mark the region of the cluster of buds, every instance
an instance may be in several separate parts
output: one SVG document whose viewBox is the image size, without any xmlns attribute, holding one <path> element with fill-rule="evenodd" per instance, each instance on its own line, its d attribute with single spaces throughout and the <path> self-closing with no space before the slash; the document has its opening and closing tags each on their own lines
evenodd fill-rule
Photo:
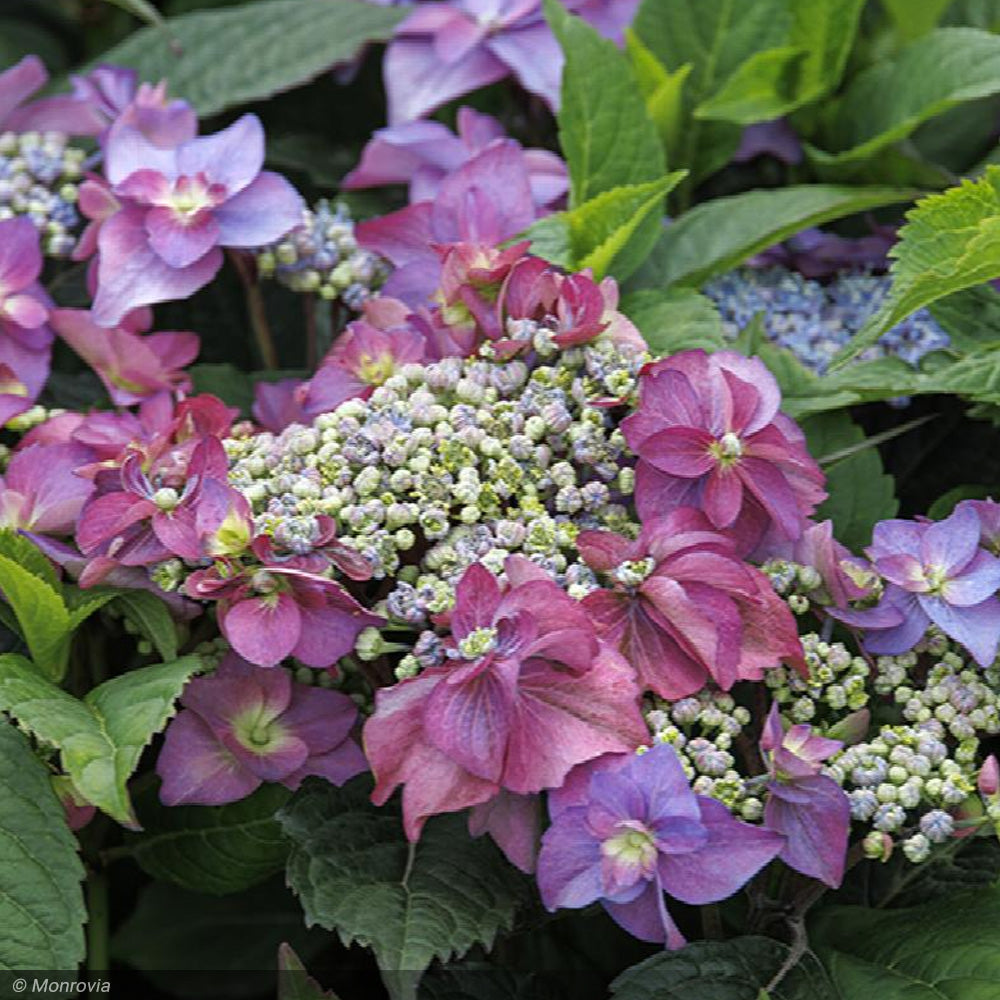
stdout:
<svg viewBox="0 0 1000 1000">
<path fill-rule="evenodd" d="M 967 802 L 976 790 L 981 738 L 1000 732 L 1000 717 L 997 712 L 996 671 L 970 669 L 941 636 L 930 636 L 918 652 L 878 658 L 872 684 L 875 693 L 895 702 L 905 722 L 882 725 L 874 738 L 847 748 L 831 760 L 826 772 L 848 792 L 854 822 L 872 827 L 863 844 L 868 857 L 885 859 L 897 843 L 906 857 L 915 864 L 928 859 L 934 846 L 955 835 Z M 940 658 L 929 667 L 924 664 L 930 653 Z"/>
<path fill-rule="evenodd" d="M 364 399 L 351 399 L 307 426 L 293 425 L 280 434 L 228 439 L 229 480 L 250 502 L 256 532 L 271 535 L 284 549 L 306 555 L 319 531 L 317 516 L 336 517 L 339 539 L 364 555 L 376 578 L 394 578 L 384 606 L 389 618 L 419 631 L 429 618 L 450 608 L 455 583 L 467 567 L 480 561 L 499 575 L 508 555 L 523 554 L 549 571 L 575 598 L 597 587 L 592 571 L 580 561 L 573 542 L 580 530 L 636 531 L 625 506 L 633 485 L 631 458 L 611 410 L 590 405 L 614 390 L 632 392 L 645 354 L 606 342 L 597 342 L 533 362 L 451 358 L 425 365 L 407 364 Z"/>
<path fill-rule="evenodd" d="M 0 135 L 0 220 L 21 216 L 29 218 L 40 232 L 43 253 L 55 257 L 68 257 L 74 249 L 80 218 L 77 210 L 78 184 L 83 169 L 84 151 L 69 145 L 67 137 L 60 133 L 27 132 L 19 134 L 7 132 Z"/>
<path fill-rule="evenodd" d="M 781 665 L 765 674 L 765 683 L 785 714 L 795 723 L 809 723 L 824 729 L 834 726 L 847 713 L 858 711 L 866 707 L 869 701 L 869 665 L 862 656 L 852 654 L 842 643 L 824 641 L 816 632 L 802 635 L 803 654 L 808 670 L 807 676 Z"/>
<path fill-rule="evenodd" d="M 360 247 L 355 236 L 353 220 L 347 207 L 341 203 L 334 206 L 322 198 L 313 209 L 304 208 L 302 224 L 280 241 L 262 249 L 256 255 L 258 271 L 264 277 L 272 277 L 296 292 L 317 294 L 327 300 L 340 300 L 355 313 L 379 289 L 388 275 L 388 266 L 382 258 Z"/>
<path fill-rule="evenodd" d="M 751 721 L 751 714 L 748 709 L 737 704 L 731 694 L 707 688 L 695 695 L 670 703 L 657 698 L 644 714 L 655 743 L 668 743 L 673 746 L 695 792 L 718 800 L 742 819 L 753 822 L 762 819 L 765 805 L 750 779 L 739 772 L 737 759 L 733 752 L 734 743 Z"/>
<path fill-rule="evenodd" d="M 825 372 L 831 360 L 881 306 L 889 292 L 891 277 L 859 273 L 844 273 L 825 283 L 809 279 L 796 272 L 775 267 L 761 270 L 746 268 L 734 270 L 710 282 L 703 290 L 719 308 L 727 334 L 735 339 L 757 316 L 763 316 L 763 329 L 776 344 L 790 350 L 804 366 L 820 373 Z M 864 354 L 863 358 L 895 356 L 915 366 L 926 353 L 948 347 L 949 338 L 926 309 L 921 309 L 885 334 L 876 345 Z"/>
</svg>

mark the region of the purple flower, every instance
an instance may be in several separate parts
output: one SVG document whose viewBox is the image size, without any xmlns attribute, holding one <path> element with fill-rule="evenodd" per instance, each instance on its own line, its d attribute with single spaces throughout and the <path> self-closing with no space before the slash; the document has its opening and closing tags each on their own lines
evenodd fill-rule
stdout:
<svg viewBox="0 0 1000 1000">
<path fill-rule="evenodd" d="M 30 219 L 22 217 L 0 221 L 0 425 L 28 408 L 41 391 L 48 377 L 53 335 L 47 324 L 51 302 L 38 281 L 43 265 L 38 232 Z"/>
<path fill-rule="evenodd" d="M 258 118 L 248 114 L 217 134 L 187 141 L 175 149 L 160 149 L 133 128 L 114 129 L 107 144 L 105 170 L 114 196 L 122 206 L 102 223 L 98 236 L 98 289 L 93 308 L 95 322 L 112 327 L 132 308 L 189 296 L 212 280 L 222 264 L 222 247 L 249 249 L 274 242 L 301 222 L 302 199 L 284 178 L 261 169 L 264 159 L 264 133 Z"/>
<path fill-rule="evenodd" d="M 420 118 L 449 101 L 513 74 L 526 90 L 541 97 L 553 110 L 558 107 L 563 59 L 562 52 L 544 18 L 540 0 L 453 0 L 447 3 L 422 3 L 397 27 L 383 64 L 389 122 L 393 125 Z M 618 40 L 635 13 L 636 0 L 572 0 L 564 3 L 603 33 Z"/>
<path fill-rule="evenodd" d="M 784 835 L 786 840 L 779 857 L 792 868 L 833 888 L 839 886 L 843 877 L 850 824 L 850 807 L 848 798 L 833 779 L 821 773 L 822 761 L 842 748 L 842 742 L 813 735 L 811 726 L 799 724 L 784 732 L 778 704 L 774 702 L 764 725 L 760 746 L 769 765 L 768 799 L 765 807 L 764 820 L 767 827 Z"/>
<path fill-rule="evenodd" d="M 191 380 L 184 370 L 198 355 L 200 344 L 197 334 L 186 332 L 160 332 L 142 336 L 122 326 L 107 329 L 94 323 L 88 310 L 58 309 L 52 313 L 52 324 L 56 331 L 97 373 L 115 405 L 130 406 L 162 391 L 191 390 Z"/>
<path fill-rule="evenodd" d="M 815 506 L 825 497 L 824 476 L 806 449 L 804 435 L 794 422 L 779 411 L 781 397 L 776 380 L 760 360 L 725 351 L 709 355 L 702 350 L 685 351 L 648 366 L 641 379 L 639 408 L 621 424 L 627 441 L 639 458 L 636 476 L 636 505 L 643 520 L 686 505 L 703 510 L 714 527 L 733 536 L 742 552 L 750 553 L 768 537 L 793 541 L 801 535 Z"/>
<path fill-rule="evenodd" d="M 83 505 L 93 491 L 93 483 L 74 474 L 76 469 L 92 459 L 92 451 L 78 444 L 55 444 L 51 445 L 34 445 L 16 451 L 0 479 L 0 527 L 5 529 L 24 530 L 60 535 L 72 533 Z"/>
<path fill-rule="evenodd" d="M 15 65 L 0 74 L 0 132 L 54 131 L 72 135 L 98 135 L 105 126 L 102 118 L 90 103 L 68 95 L 45 98 L 25 104 L 26 99 L 43 87 L 48 80 L 48 74 L 41 60 L 36 55 L 28 55 Z"/>
<path fill-rule="evenodd" d="M 803 156 L 802 147 L 797 134 L 785 118 L 781 118 L 770 121 L 755 123 L 743 129 L 739 148 L 733 158 L 736 163 L 748 162 L 762 155 L 770 155 L 788 165 L 795 165 L 801 162 Z"/>
<path fill-rule="evenodd" d="M 643 754 L 626 758 L 619 769 L 599 771 L 591 776 L 586 804 L 569 806 L 558 813 L 544 835 L 538 861 L 537 880 L 546 908 L 581 908 L 599 900 L 613 919 L 636 937 L 675 949 L 686 943 L 665 905 L 664 892 L 687 904 L 702 905 L 730 897 L 781 851 L 785 839 L 779 834 L 737 821 L 720 802 L 693 793 L 673 747 L 661 744 Z"/>
<path fill-rule="evenodd" d="M 442 123 L 435 121 L 414 121 L 377 130 L 363 151 L 360 164 L 343 180 L 342 187 L 349 190 L 396 184 L 409 184 L 409 203 L 433 200 L 446 177 L 483 150 L 493 141 L 506 137 L 502 125 L 496 119 L 463 106 L 457 114 L 457 136 Z M 522 154 L 529 178 L 533 199 L 539 209 L 553 207 L 568 191 L 568 178 L 565 163 L 556 154 L 544 149 L 525 149 Z"/>
<path fill-rule="evenodd" d="M 866 552 L 886 584 L 882 599 L 875 608 L 834 613 L 837 618 L 866 630 L 865 647 L 872 653 L 894 655 L 908 651 L 922 638 L 931 623 L 968 650 L 980 666 L 989 666 L 995 660 L 1000 639 L 1000 602 L 995 595 L 1000 585 L 1000 560 L 980 547 L 981 525 L 975 509 L 962 504 L 946 519 L 937 523 L 900 520 L 886 520 L 875 526 L 872 545 Z"/>
<path fill-rule="evenodd" d="M 132 127 L 155 145 L 164 148 L 173 148 L 197 136 L 198 121 L 195 111 L 185 100 L 167 101 L 165 81 L 153 87 L 146 83 L 139 84 L 136 70 L 110 65 L 100 65 L 86 74 L 71 76 L 74 97 L 90 106 L 103 119 L 105 127 L 100 136 L 102 144 L 106 141 L 109 129 L 113 127 Z"/>
<path fill-rule="evenodd" d="M 300 400 L 303 393 L 304 383 L 298 379 L 284 379 L 273 382 L 259 381 L 254 386 L 254 400 L 252 412 L 255 421 L 265 430 L 278 434 L 293 423 L 309 424 L 310 419 L 303 411 Z"/>
<path fill-rule="evenodd" d="M 395 268 L 382 290 L 384 295 L 393 296 L 414 307 L 424 304 L 438 288 L 442 272 L 441 254 L 434 248 L 466 243 L 490 249 L 521 232 L 535 220 L 537 214 L 529 177 L 520 146 L 512 140 L 496 140 L 443 181 L 433 201 L 422 201 L 390 214 L 358 224 L 356 234 L 359 244 L 391 261 Z"/>
<path fill-rule="evenodd" d="M 338 786 L 367 769 L 363 753 L 349 735 L 357 719 L 357 710 L 350 698 L 339 692 L 293 683 L 288 672 L 255 668 L 231 652 L 211 676 L 193 679 L 186 688 L 180 702 L 184 707 L 167 729 L 164 745 L 157 762 L 157 771 L 162 780 L 161 799 L 167 805 L 189 804 L 218 805 L 242 799 L 266 782 L 279 782 L 294 790 L 309 775 L 322 777 Z"/>
<path fill-rule="evenodd" d="M 302 398 L 303 410 L 310 418 L 335 409 L 346 400 L 353 398 L 366 399 L 380 385 L 393 375 L 399 366 L 409 363 L 420 363 L 425 360 L 426 344 L 424 337 L 416 331 L 405 327 L 384 331 L 362 319 L 350 324 L 322 361 L 319 369 L 309 382 Z"/>
<path fill-rule="evenodd" d="M 610 578 L 613 589 L 594 590 L 582 602 L 602 638 L 616 646 L 636 670 L 641 686 L 671 700 L 695 693 L 711 680 L 727 691 L 737 680 L 762 679 L 763 670 L 785 660 L 801 663 L 801 647 L 792 613 L 761 572 L 739 559 L 730 539 L 715 531 L 700 512 L 683 507 L 662 518 L 646 521 L 636 542 L 607 531 L 582 531 L 576 544 L 587 565 Z"/>
<path fill-rule="evenodd" d="M 638 744 L 646 731 L 638 707 L 638 692 L 630 666 L 612 650 L 599 644 L 583 608 L 534 565 L 515 556 L 507 560 L 507 576 L 516 582 L 504 593 L 494 575 L 478 563 L 466 570 L 456 590 L 448 658 L 443 666 L 427 668 L 418 676 L 377 692 L 375 713 L 366 723 L 363 742 L 377 780 L 373 800 L 382 805 L 402 783 L 406 836 L 415 841 L 427 817 L 489 802 L 505 791 L 521 796 L 559 786 L 573 766 L 608 752 L 626 752 Z"/>
</svg>

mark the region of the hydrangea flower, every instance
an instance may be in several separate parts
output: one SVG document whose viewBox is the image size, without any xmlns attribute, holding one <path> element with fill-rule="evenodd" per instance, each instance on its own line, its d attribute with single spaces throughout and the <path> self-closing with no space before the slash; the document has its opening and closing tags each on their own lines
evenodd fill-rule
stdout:
<svg viewBox="0 0 1000 1000">
<path fill-rule="evenodd" d="M 340 692 L 293 683 L 289 672 L 256 668 L 230 653 L 211 676 L 194 678 L 186 687 L 181 699 L 182 709 L 169 725 L 156 767 L 162 781 L 160 796 L 165 804 L 219 805 L 245 798 L 265 782 L 279 782 L 295 790 L 307 776 L 317 775 L 338 786 L 367 769 L 365 757 L 350 735 L 359 713 L 350 698 Z"/>
<path fill-rule="evenodd" d="M 46 84 L 49 76 L 41 60 L 36 55 L 28 55 L 15 65 L 0 73 L 0 131 L 23 132 L 59 132 L 70 135 L 98 135 L 104 126 L 102 119 L 90 103 L 68 95 L 63 95 L 40 99 L 24 104 L 26 100 Z"/>
<path fill-rule="evenodd" d="M 36 444 L 17 450 L 0 479 L 0 527 L 10 530 L 22 530 L 57 535 L 67 535 L 73 532 L 80 512 L 93 490 L 93 483 L 75 474 L 77 468 L 92 459 L 92 452 L 78 443 L 48 445 Z"/>
<path fill-rule="evenodd" d="M 0 425 L 28 408 L 41 391 L 48 377 L 53 334 L 47 324 L 50 307 L 48 296 L 38 283 L 43 264 L 38 233 L 34 225 L 25 217 L 0 221 Z"/>
<path fill-rule="evenodd" d="M 774 120 L 752 124 L 743 129 L 739 146 L 732 160 L 737 163 L 745 163 L 763 155 L 770 155 L 788 165 L 795 165 L 801 162 L 803 155 L 801 143 L 796 132 L 784 117 Z"/>
<path fill-rule="evenodd" d="M 411 14 L 397 26 L 383 63 L 390 126 L 422 117 L 451 100 L 513 74 L 526 90 L 541 97 L 554 110 L 558 108 L 563 56 L 559 46 L 545 20 L 540 0 L 452 0 L 446 3 L 424 3 L 416 6 Z M 623 30 L 631 21 L 637 5 L 633 0 L 569 0 L 564 4 L 608 36 L 620 41 Z"/>
<path fill-rule="evenodd" d="M 160 392 L 191 391 L 191 381 L 184 369 L 194 361 L 200 348 L 200 340 L 196 334 L 188 332 L 159 332 L 143 336 L 122 326 L 107 329 L 94 323 L 88 310 L 58 309 L 52 312 L 52 327 L 96 372 L 116 406 L 130 406 Z"/>
<path fill-rule="evenodd" d="M 94 321 L 105 326 L 117 325 L 127 312 L 138 307 L 189 296 L 209 282 L 222 266 L 222 248 L 255 248 L 274 241 L 301 222 L 302 199 L 283 177 L 261 169 L 264 161 L 264 133 L 258 118 L 249 114 L 215 135 L 192 139 L 173 149 L 159 148 L 131 127 L 112 131 L 105 152 L 105 170 L 112 194 L 121 207 L 102 222 L 96 241 L 98 249 L 98 289 L 93 306 Z"/>
<path fill-rule="evenodd" d="M 646 521 L 636 542 L 609 532 L 581 532 L 576 543 L 586 563 L 613 582 L 613 589 L 595 590 L 582 602 L 602 638 L 615 645 L 637 671 L 641 686 L 671 700 L 698 692 L 710 679 L 726 691 L 738 680 L 761 679 L 765 668 L 776 666 L 781 659 L 801 662 L 801 648 L 792 614 L 764 575 L 738 558 L 730 540 L 717 533 L 702 514 L 690 508 L 681 508 L 666 516 Z"/>
<path fill-rule="evenodd" d="M 346 400 L 353 398 L 367 398 L 376 387 L 384 383 L 402 364 L 423 362 L 426 349 L 425 339 L 416 331 L 406 327 L 383 331 L 363 319 L 352 323 L 336 341 L 311 380 L 302 398 L 304 412 L 310 417 L 333 410 Z"/>
<path fill-rule="evenodd" d="M 889 655 L 903 653 L 916 646 L 931 624 L 968 649 L 979 664 L 985 667 L 993 663 L 1000 643 L 1000 602 L 995 595 L 1000 585 L 1000 560 L 980 547 L 981 524 L 974 509 L 966 506 L 957 509 L 945 520 L 932 523 L 894 519 L 877 523 L 867 554 L 886 584 L 882 599 L 874 609 L 834 612 L 837 618 L 865 629 L 865 646 L 870 652 Z"/>
<path fill-rule="evenodd" d="M 409 184 L 409 203 L 434 200 L 446 177 L 481 152 L 494 140 L 506 138 L 500 122 L 469 107 L 461 107 L 457 114 L 457 135 L 438 121 L 415 121 L 376 130 L 363 151 L 360 163 L 341 183 L 345 191 L 394 184 Z M 522 154 L 529 178 L 533 199 L 538 209 L 551 208 L 567 194 L 568 180 L 566 165 L 558 155 L 543 149 L 524 149 Z"/>
<path fill-rule="evenodd" d="M 735 820 L 722 804 L 692 792 L 675 750 L 663 743 L 644 753 L 629 757 L 621 768 L 591 774 L 586 804 L 567 807 L 553 816 L 553 823 L 543 836 L 536 874 L 543 901 L 548 909 L 581 908 L 599 900 L 615 921 L 641 940 L 664 943 L 673 950 L 682 947 L 686 941 L 667 909 L 664 893 L 687 904 L 700 905 L 720 901 L 734 894 L 781 851 L 785 839 L 779 834 Z"/>
<path fill-rule="evenodd" d="M 88 105 L 103 119 L 105 127 L 100 136 L 102 144 L 106 142 L 109 130 L 113 127 L 126 127 L 133 128 L 156 146 L 171 149 L 197 136 L 198 124 L 197 115 L 191 105 L 182 100 L 167 101 L 165 81 L 155 86 L 139 82 L 137 72 L 131 68 L 102 64 L 84 74 L 70 76 L 74 98 Z"/>
<path fill-rule="evenodd" d="M 842 742 L 814 735 L 812 726 L 804 724 L 793 725 L 786 733 L 783 727 L 778 704 L 773 703 L 764 725 L 760 745 L 769 767 L 768 796 L 764 813 L 765 826 L 786 836 L 786 841 L 779 856 L 789 866 L 836 889 L 843 878 L 851 816 L 849 800 L 838 784 L 831 778 L 821 773 L 822 762 L 842 748 Z"/>
<path fill-rule="evenodd" d="M 382 805 L 401 783 L 406 835 L 416 841 L 427 817 L 485 803 L 504 790 L 524 796 L 560 785 L 573 766 L 602 754 L 631 750 L 646 732 L 637 704 L 637 691 L 630 667 L 609 649 L 601 649 L 583 608 L 530 562 L 508 560 L 508 573 L 517 581 L 504 593 L 494 575 L 479 563 L 470 567 L 459 581 L 450 618 L 451 636 L 446 663 L 376 693 L 376 712 L 365 725 L 364 746 L 377 781 L 372 800 Z"/>
<path fill-rule="evenodd" d="M 496 140 L 443 181 L 434 199 L 413 204 L 403 209 L 358 225 L 356 231 L 359 244 L 389 259 L 396 268 L 385 284 L 383 292 L 414 306 L 425 304 L 438 287 L 441 277 L 441 255 L 434 247 L 466 243 L 491 251 L 497 245 L 521 232 L 535 220 L 537 214 L 527 171 L 520 146 L 511 140 Z"/>
<path fill-rule="evenodd" d="M 648 366 L 641 381 L 639 408 L 621 424 L 628 444 L 640 459 L 636 473 L 636 506 L 644 519 L 684 506 L 702 509 L 713 526 L 732 534 L 743 552 L 752 552 L 767 536 L 793 541 L 801 535 L 814 508 L 825 496 L 823 474 L 806 449 L 804 435 L 794 422 L 779 412 L 781 390 L 762 361 L 725 351 L 709 355 L 701 350 L 683 352 Z"/>
</svg>

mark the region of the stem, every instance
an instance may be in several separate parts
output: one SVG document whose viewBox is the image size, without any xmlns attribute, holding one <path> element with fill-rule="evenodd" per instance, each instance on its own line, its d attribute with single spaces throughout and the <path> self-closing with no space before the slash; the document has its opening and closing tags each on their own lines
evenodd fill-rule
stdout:
<svg viewBox="0 0 1000 1000">
<path fill-rule="evenodd" d="M 86 895 L 88 915 L 87 930 L 87 953 L 86 966 L 89 973 L 106 973 L 109 969 L 109 886 L 107 874 L 101 869 L 94 869 L 89 874 L 86 887 Z"/>
<path fill-rule="evenodd" d="M 229 257 L 243 285 L 248 314 L 261 362 L 264 368 L 274 370 L 278 368 L 278 359 L 266 312 L 266 308 L 260 286 L 250 268 L 248 261 L 238 252 L 230 252 Z"/>
<path fill-rule="evenodd" d="M 803 916 L 797 916 L 788 920 L 793 937 L 789 952 L 785 960 L 772 978 L 763 989 L 764 994 L 769 996 L 799 962 L 807 951 L 808 941 Z"/>
</svg>

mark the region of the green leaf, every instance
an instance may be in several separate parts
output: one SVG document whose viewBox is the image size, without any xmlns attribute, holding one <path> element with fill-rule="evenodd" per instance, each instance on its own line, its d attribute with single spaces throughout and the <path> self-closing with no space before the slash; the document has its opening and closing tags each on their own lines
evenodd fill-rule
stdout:
<svg viewBox="0 0 1000 1000">
<path fill-rule="evenodd" d="M 613 272 L 619 281 L 624 280 L 641 264 L 658 237 L 664 196 L 686 176 L 686 171 L 677 171 L 653 182 L 618 187 L 604 192 L 576 208 L 540 219 L 526 231 L 525 237 L 532 240 L 532 253 L 571 270 L 592 268 L 596 281 Z"/>
<path fill-rule="evenodd" d="M 675 73 L 687 64 L 692 67 L 684 87 L 685 127 L 672 166 L 690 168 L 694 184 L 728 163 L 738 146 L 742 129 L 729 123 L 704 121 L 690 118 L 693 109 L 709 99 L 743 63 L 757 52 L 786 44 L 791 23 L 788 0 L 757 0 L 750 4 L 737 0 L 642 0 L 633 27 L 636 34 L 669 72 Z"/>
<path fill-rule="evenodd" d="M 744 125 L 776 118 L 801 103 L 797 96 L 802 65 L 808 54 L 808 50 L 795 46 L 783 46 L 756 53 L 745 62 L 716 94 L 695 109 L 695 115 L 700 118 L 720 120 Z"/>
<path fill-rule="evenodd" d="M 822 162 L 839 163 L 864 160 L 882 149 L 907 137 L 922 123 L 960 103 L 985 97 L 1000 92 L 1000 38 L 972 28 L 940 28 L 906 46 L 895 58 L 877 62 L 854 78 L 844 94 L 826 110 L 822 136 L 826 152 L 814 150 L 813 155 Z"/>
<path fill-rule="evenodd" d="M 712 301 L 702 294 L 691 289 L 678 288 L 661 291 L 643 289 L 626 296 L 620 304 L 620 308 L 640 330 L 653 357 L 662 357 L 685 349 L 700 348 L 710 351 L 722 349 L 725 345 L 722 321 Z"/>
<path fill-rule="evenodd" d="M 818 99 L 838 85 L 855 38 L 864 0 L 790 0 L 792 18 L 786 41 L 783 45 L 754 53 L 737 69 L 714 95 L 700 104 L 695 113 L 698 117 L 719 119 L 739 124 L 748 124 L 777 118 Z"/>
<path fill-rule="evenodd" d="M 37 738 L 60 748 L 63 767 L 83 797 L 122 824 L 136 829 L 138 825 L 125 784 L 138 764 L 140 755 L 152 736 L 161 731 L 175 711 L 174 704 L 188 679 L 204 665 L 199 657 L 191 656 L 169 663 L 146 667 L 115 677 L 90 691 L 81 702 L 45 678 L 23 657 L 7 654 L 0 657 L 0 709 L 8 712 Z"/>
<path fill-rule="evenodd" d="M 574 208 L 613 188 L 659 180 L 666 172 L 664 157 L 657 130 L 647 113 L 644 100 L 626 57 L 612 41 L 603 38 L 587 23 L 572 15 L 556 0 L 544 0 L 545 14 L 565 54 L 560 109 L 558 116 L 560 142 L 570 175 L 570 207 Z"/>
<path fill-rule="evenodd" d="M 128 837 L 126 846 L 130 854 L 144 870 L 155 878 L 195 891 L 219 895 L 237 892 L 263 881 L 283 868 L 288 852 L 288 845 L 275 818 L 275 814 L 291 795 L 282 785 L 270 784 L 238 802 L 216 807 L 200 806 L 163 807 L 159 802 L 157 792 L 137 801 L 137 811 L 144 833 Z"/>
<path fill-rule="evenodd" d="M 947 491 L 935 500 L 928 510 L 927 516 L 932 520 L 942 520 L 948 517 L 959 502 L 970 499 L 981 500 L 991 498 L 997 489 L 981 485 L 963 484 Z"/>
<path fill-rule="evenodd" d="M 414 997 L 419 977 L 435 958 L 446 962 L 451 955 L 462 955 L 478 942 L 489 950 L 498 931 L 511 928 L 516 907 L 526 899 L 526 880 L 504 860 L 489 838 L 470 839 L 464 816 L 447 815 L 431 818 L 416 845 L 407 844 L 396 808 L 374 808 L 368 798 L 370 782 L 363 777 L 338 790 L 327 783 L 308 782 L 278 816 L 292 845 L 286 879 L 302 902 L 308 924 L 336 930 L 346 946 L 356 941 L 372 949 L 393 1000 Z"/>
<path fill-rule="evenodd" d="M 325 991 L 309 976 L 305 967 L 290 945 L 283 942 L 278 949 L 279 980 L 278 1000 L 339 1000 L 332 991 Z"/>
<path fill-rule="evenodd" d="M 772 939 L 758 936 L 743 936 L 724 941 L 697 941 L 676 952 L 664 951 L 625 971 L 611 985 L 613 1000 L 758 1000 L 760 993 L 779 970 L 789 954 L 788 946 Z M 771 1000 L 841 1000 L 815 957 L 808 953 L 770 993 Z"/>
<path fill-rule="evenodd" d="M 895 516 L 898 511 L 893 478 L 885 472 L 877 448 L 869 448 L 854 453 L 826 469 L 828 498 L 817 511 L 816 520 L 830 519 L 833 523 L 835 537 L 853 551 L 859 551 L 871 542 L 872 528 L 876 522 Z M 808 440 L 810 453 L 817 457 L 835 453 L 864 442 L 866 436 L 845 411 L 812 416 L 801 424 Z"/>
<path fill-rule="evenodd" d="M 201 116 L 211 116 L 232 107 L 262 100 L 305 83 L 338 64 L 353 58 L 368 42 L 386 40 L 397 22 L 407 13 L 403 7 L 385 7 L 348 0 L 262 0 L 224 9 L 199 11 L 166 20 L 163 27 L 147 26 L 101 56 L 101 62 L 135 67 L 147 81 L 167 80 L 172 95 L 190 101 Z"/>
<path fill-rule="evenodd" d="M 845 998 L 875 998 L 885 1000 L 991 1000 L 1000 994 L 1000 951 L 996 946 L 996 928 L 1000 919 L 1000 889 L 991 889 L 949 897 L 947 906 L 938 901 L 907 909 L 881 910 L 858 907 L 826 907 L 818 913 L 810 938 L 837 988 Z"/>
<path fill-rule="evenodd" d="M 228 405 L 238 407 L 244 416 L 249 416 L 254 399 L 253 380 L 249 374 L 227 363 L 193 365 L 188 371 L 192 379 L 194 393 L 208 393 L 217 396 Z"/>
<path fill-rule="evenodd" d="M 922 0 L 918 3 L 914 3 L 910 0 L 881 0 L 883 6 L 892 23 L 893 27 L 901 41 L 906 42 L 912 41 L 924 35 L 937 26 L 944 12 L 952 4 L 952 0 Z"/>
<path fill-rule="evenodd" d="M 24 536 L 10 529 L 1 529 L 0 534 L 0 554 L 18 563 L 25 569 L 45 582 L 54 590 L 58 591 L 60 585 L 58 574 L 53 564 L 35 544 Z"/>
<path fill-rule="evenodd" d="M 0 719 L 0 927 L 0 970 L 75 970 L 84 955 L 83 927 L 85 912 L 80 884 L 85 872 L 77 854 L 77 843 L 65 822 L 64 809 L 54 793 L 47 768 L 32 752 L 25 737 L 11 724 Z"/>
<path fill-rule="evenodd" d="M 683 96 L 685 83 L 692 69 L 692 64 L 686 63 L 671 74 L 629 27 L 625 33 L 627 53 L 646 104 L 647 113 L 657 128 L 669 163 L 678 151 L 684 120 L 684 105 Z"/>
<path fill-rule="evenodd" d="M 905 189 L 827 185 L 801 185 L 772 190 L 757 190 L 707 201 L 686 213 L 668 227 L 645 264 L 632 280 L 632 287 L 661 287 L 674 284 L 699 286 L 711 278 L 727 271 L 762 250 L 806 228 L 885 205 L 911 200 L 916 193 Z"/>
<path fill-rule="evenodd" d="M 949 348 L 961 354 L 969 354 L 985 348 L 1000 346 L 1000 294 L 990 285 L 981 285 L 952 294 L 930 304 L 929 309 L 933 317 L 949 336 Z"/>
<path fill-rule="evenodd" d="M 158 10 L 147 0 L 108 0 L 112 3 L 150 25 L 162 26 L 164 22 Z"/>
<path fill-rule="evenodd" d="M 84 621 L 101 608 L 115 599 L 119 592 L 116 588 L 97 587 L 85 590 L 73 585 L 63 585 L 63 595 L 69 614 L 69 627 L 71 632 L 76 630 Z"/>
<path fill-rule="evenodd" d="M 50 565 L 45 576 L 35 575 L 33 570 L 38 568 L 33 556 L 21 562 L 22 557 L 27 555 L 26 549 L 19 555 L 14 554 L 15 547 L 7 536 L 0 551 L 0 590 L 13 611 L 37 669 L 53 680 L 60 681 L 65 672 L 68 654 L 68 640 L 72 626 L 69 613 L 60 594 L 48 580 L 52 570 Z M 28 548 L 35 548 L 28 543 Z"/>
<path fill-rule="evenodd" d="M 990 166 L 979 181 L 967 181 L 943 193 L 927 196 L 906 214 L 907 222 L 900 231 L 899 240 L 890 250 L 892 287 L 883 305 L 833 360 L 832 368 L 840 366 L 873 344 L 886 332 L 917 310 L 948 295 L 1000 276 L 1000 166 Z"/>
<path fill-rule="evenodd" d="M 177 658 L 178 649 L 176 626 L 165 602 L 151 592 L 142 590 L 122 590 L 117 593 L 115 604 L 129 621 L 138 627 L 140 634 L 151 643 L 164 662 L 171 662 Z"/>
</svg>

